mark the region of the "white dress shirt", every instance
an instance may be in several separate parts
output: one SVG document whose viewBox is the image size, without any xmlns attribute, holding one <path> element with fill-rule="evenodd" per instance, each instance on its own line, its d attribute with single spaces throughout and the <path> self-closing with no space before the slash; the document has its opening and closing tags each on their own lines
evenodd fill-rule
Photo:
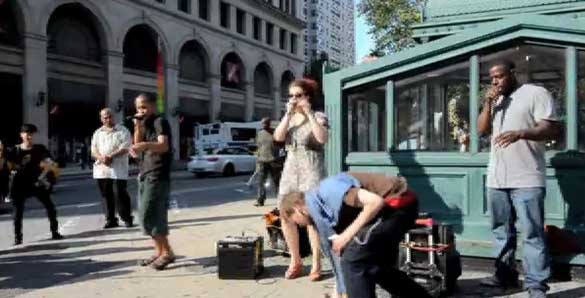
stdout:
<svg viewBox="0 0 585 298">
<path fill-rule="evenodd" d="M 113 128 L 102 126 L 94 132 L 91 143 L 91 150 L 92 154 L 98 154 L 102 156 L 110 156 L 122 148 L 129 149 L 131 145 L 131 136 L 129 131 L 124 126 L 116 124 Z M 108 166 L 97 160 L 95 162 L 93 169 L 93 175 L 94 179 L 118 179 L 127 180 L 129 168 L 128 153 L 126 153 L 113 158 L 112 163 Z"/>
</svg>

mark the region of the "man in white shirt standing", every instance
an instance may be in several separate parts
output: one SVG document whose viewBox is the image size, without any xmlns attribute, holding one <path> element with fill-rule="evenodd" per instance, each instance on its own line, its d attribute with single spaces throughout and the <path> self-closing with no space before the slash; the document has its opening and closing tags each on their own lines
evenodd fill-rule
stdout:
<svg viewBox="0 0 585 298">
<path fill-rule="evenodd" d="M 106 220 L 105 229 L 114 228 L 119 226 L 115 213 L 117 208 L 119 217 L 124 221 L 126 227 L 133 227 L 133 222 L 131 201 L 126 188 L 127 184 L 129 167 L 128 155 L 128 151 L 131 145 L 131 136 L 129 131 L 123 126 L 115 123 L 113 117 L 113 113 L 108 107 L 100 111 L 100 118 L 103 125 L 94 132 L 91 144 L 91 153 L 95 161 L 93 169 L 93 176 L 96 180 L 101 193 Z"/>
<path fill-rule="evenodd" d="M 482 112 L 478 120 L 478 132 L 483 135 L 491 135 L 491 148 L 487 180 L 487 194 L 491 216 L 491 225 L 494 236 L 495 262 L 496 271 L 493 277 L 482 280 L 481 285 L 495 287 L 512 287 L 518 285 L 518 273 L 515 267 L 515 257 L 517 232 L 522 236 L 523 248 L 524 288 L 528 290 L 530 298 L 544 298 L 548 289 L 547 281 L 550 276 L 550 267 L 548 250 L 544 230 L 545 173 L 546 169 L 544 141 L 557 138 L 560 132 L 553 98 L 545 88 L 530 84 L 519 84 L 515 77 L 514 64 L 508 61 L 499 61 L 489 69 L 493 87 L 488 91 Z M 520 231 L 516 230 L 516 219 L 520 224 Z"/>
</svg>

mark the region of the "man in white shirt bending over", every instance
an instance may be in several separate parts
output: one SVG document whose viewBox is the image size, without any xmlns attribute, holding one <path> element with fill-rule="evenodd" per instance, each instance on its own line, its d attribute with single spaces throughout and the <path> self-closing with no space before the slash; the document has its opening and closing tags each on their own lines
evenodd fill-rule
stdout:
<svg viewBox="0 0 585 298">
<path fill-rule="evenodd" d="M 104 229 L 114 228 L 119 226 L 115 213 L 117 208 L 119 217 L 124 221 L 126 227 L 133 227 L 133 222 L 132 211 L 130 198 L 126 189 L 129 169 L 128 152 L 131 145 L 131 136 L 129 131 L 124 126 L 114 123 L 113 114 L 110 109 L 106 108 L 100 111 L 100 118 L 103 125 L 95 131 L 92 138 L 91 147 L 91 152 L 92 156 L 95 160 L 93 171 L 93 176 L 96 180 L 101 194 L 106 220 Z"/>
</svg>

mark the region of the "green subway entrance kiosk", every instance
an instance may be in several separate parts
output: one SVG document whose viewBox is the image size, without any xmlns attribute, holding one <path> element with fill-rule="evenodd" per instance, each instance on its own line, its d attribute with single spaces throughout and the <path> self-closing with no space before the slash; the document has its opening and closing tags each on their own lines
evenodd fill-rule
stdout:
<svg viewBox="0 0 585 298">
<path fill-rule="evenodd" d="M 399 174 L 407 178 L 410 186 L 419 194 L 422 211 L 432 213 L 433 217 L 454 224 L 459 252 L 468 256 L 491 256 L 491 235 L 485 188 L 486 172 L 490 147 L 489 137 L 479 137 L 476 124 L 484 96 L 490 84 L 488 68 L 495 60 L 512 60 L 516 65 L 517 77 L 521 83 L 528 82 L 544 86 L 552 93 L 565 132 L 557 139 L 547 143 L 547 167 L 546 224 L 568 229 L 576 234 L 581 246 L 585 248 L 585 1 L 551 0 L 430 0 L 424 12 L 424 22 L 413 29 L 418 43 L 415 47 L 369 62 L 328 74 L 324 78 L 325 108 L 330 118 L 331 131 L 326 158 L 330 175 L 345 170 Z M 576 264 L 585 264 L 585 255 L 565 255 L 562 260 Z"/>
</svg>

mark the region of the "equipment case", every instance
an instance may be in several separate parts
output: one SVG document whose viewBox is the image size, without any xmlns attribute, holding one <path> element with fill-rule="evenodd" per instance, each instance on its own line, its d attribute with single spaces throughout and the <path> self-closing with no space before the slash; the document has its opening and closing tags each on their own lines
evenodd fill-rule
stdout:
<svg viewBox="0 0 585 298">
<path fill-rule="evenodd" d="M 255 236 L 229 236 L 217 242 L 218 276 L 221 279 L 253 279 L 263 272 L 263 238 Z"/>
<path fill-rule="evenodd" d="M 432 221 L 432 219 L 428 219 L 421 221 L 417 221 L 418 225 L 406 233 L 404 241 L 400 245 L 399 253 L 398 268 L 403 271 L 410 277 L 426 289 L 432 297 L 437 297 L 451 293 L 455 290 L 457 279 L 461 274 L 461 262 L 459 253 L 455 250 L 455 239 L 454 234 L 450 225 L 438 224 Z"/>
</svg>

